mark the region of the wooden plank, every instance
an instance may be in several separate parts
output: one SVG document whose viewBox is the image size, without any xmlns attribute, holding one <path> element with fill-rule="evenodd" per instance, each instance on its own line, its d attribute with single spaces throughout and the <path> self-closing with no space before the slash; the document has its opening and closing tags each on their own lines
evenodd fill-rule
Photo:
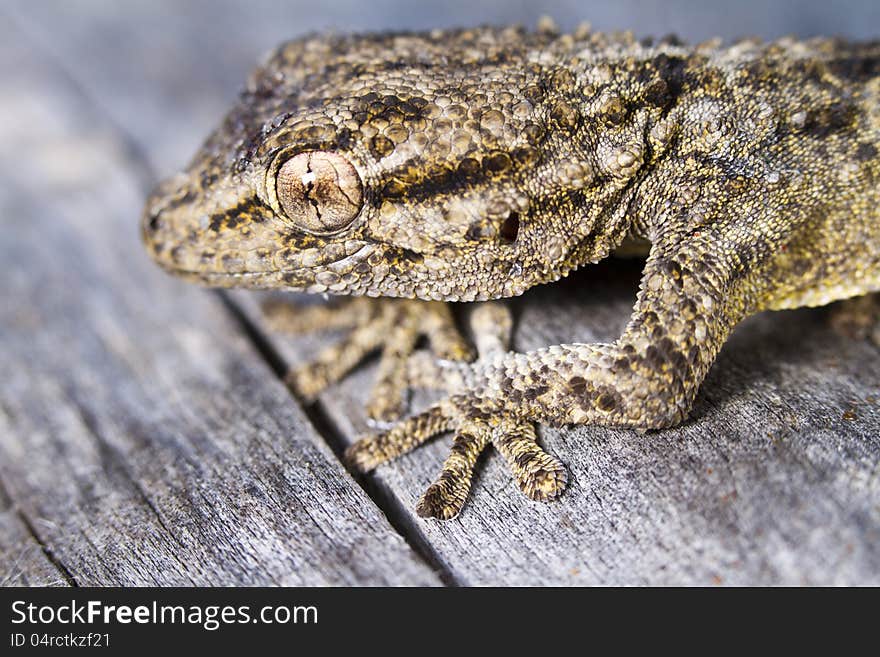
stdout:
<svg viewBox="0 0 880 657">
<path fill-rule="evenodd" d="M 410 515 L 409 522 L 459 582 L 477 584 L 696 583 L 878 583 L 880 579 L 880 489 L 878 461 L 880 359 L 875 347 L 843 340 L 826 329 L 821 309 L 762 315 L 744 324 L 734 335 L 706 382 L 690 423 L 677 430 L 645 434 L 592 427 L 541 431 L 546 446 L 568 464 L 573 480 L 561 502 L 546 506 L 523 499 L 495 455 L 484 459 L 471 502 L 459 518 L 449 523 L 425 522 Z M 217 30 L 205 38 L 202 22 L 183 17 L 178 32 L 160 47 L 117 14 L 90 24 L 91 18 L 41 16 L 37 23 L 78 79 L 114 109 L 116 118 L 148 147 L 148 155 L 164 169 L 184 160 L 210 123 L 204 116 L 226 109 L 216 103 L 240 84 L 239 71 L 250 67 L 249 59 L 225 80 L 215 58 L 206 55 L 206 38 L 240 49 L 262 50 L 276 41 L 277 13 L 211 6 Z M 520 316 L 515 346 L 523 350 L 571 340 L 612 340 L 619 334 L 634 299 L 638 270 L 631 262 L 590 268 L 563 285 L 536 289 L 514 303 Z M 382 467 L 372 481 L 409 510 L 445 458 L 448 440 L 441 439 L 391 465 Z M 368 367 L 322 397 L 321 407 L 346 441 L 366 429 L 360 403 L 373 373 Z M 90 43 L 106 32 L 132 45 L 128 68 L 88 55 Z M 274 339 L 289 362 L 299 362 L 329 338 Z M 149 84 L 128 73 L 134 62 L 145 62 Z M 253 295 L 236 296 L 256 320 Z M 146 122 L 134 108 L 154 103 Z M 320 22 L 321 12 L 311 7 L 306 20 Z M 291 20 L 290 37 L 306 26 Z M 427 398 L 417 395 L 413 405 L 421 408 Z M 230 380 L 224 394 L 235 391 L 237 383 Z M 168 60 L 183 61 L 182 66 L 167 67 Z M 79 30 L 64 30 L 73 21 Z M 271 28 L 260 17 L 270 16 Z M 455 22 L 472 22 L 462 15 Z"/>
<path fill-rule="evenodd" d="M 438 584 L 438 579 L 344 471 L 215 294 L 184 285 L 162 274 L 148 261 L 139 242 L 137 223 L 144 196 L 123 145 L 87 103 L 5 21 L 0 28 L 0 69 L 7 89 L 0 101 L 0 220 L 3 232 L 0 253 L 4 266 L 4 302 L 0 307 L 0 479 L 12 505 L 77 585 L 353 584 Z M 17 551 L 27 544 L 13 537 L 0 543 L 0 579 L 47 583 L 58 579 L 40 559 L 19 559 Z M 4 511 L 3 525 L 15 525 Z"/>
<path fill-rule="evenodd" d="M 4 491 L 0 488 L 0 587 L 15 586 L 57 586 L 68 585 L 65 573 L 57 568 L 43 550 L 17 509 Z"/>
<path fill-rule="evenodd" d="M 481 585 L 658 584 L 860 584 L 880 582 L 880 356 L 874 346 L 841 338 L 828 329 L 822 309 L 763 314 L 744 323 L 735 333 L 708 377 L 689 422 L 681 428 L 648 434 L 597 427 L 540 430 L 544 445 L 568 466 L 572 482 L 559 503 L 534 503 L 521 496 L 498 455 L 485 456 L 469 503 L 458 519 L 444 523 L 410 517 L 458 582 Z M 630 312 L 638 279 L 638 263 L 617 261 L 583 271 L 561 285 L 535 289 L 513 303 L 518 316 L 515 348 L 526 350 L 570 340 L 607 341 L 617 338 Z M 370 477 L 401 501 L 410 514 L 421 492 L 435 477 L 450 445 L 446 436 L 380 469 Z M 374 371 L 369 366 L 323 395 L 320 402 L 346 442 L 369 428 L 361 409 Z M 324 341 L 314 338 L 279 338 L 275 340 L 290 363 L 302 362 Z M 241 294 L 242 301 L 257 318 L 256 304 Z M 415 407 L 425 407 L 427 396 L 416 395 Z"/>
</svg>

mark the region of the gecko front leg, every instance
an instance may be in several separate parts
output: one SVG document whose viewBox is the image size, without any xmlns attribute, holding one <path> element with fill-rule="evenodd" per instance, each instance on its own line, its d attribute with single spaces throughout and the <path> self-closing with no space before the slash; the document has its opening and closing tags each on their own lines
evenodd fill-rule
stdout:
<svg viewBox="0 0 880 657">
<path fill-rule="evenodd" d="M 497 351 L 471 365 L 446 363 L 436 365 L 451 396 L 420 414 L 379 435 L 363 438 L 351 447 L 347 454 L 354 465 L 365 472 L 447 430 L 455 433 L 452 451 L 439 481 L 430 488 L 417 507 L 420 514 L 445 519 L 456 514 L 468 490 L 477 454 L 490 442 L 500 450 L 512 468 L 522 489 L 533 499 L 546 500 L 557 498 L 565 482 L 563 466 L 536 444 L 533 422 L 556 426 L 582 423 L 655 429 L 676 425 L 686 417 L 702 380 L 733 326 L 751 309 L 752 276 L 743 276 L 743 253 L 719 235 L 705 231 L 683 243 L 657 238 L 645 269 L 634 313 L 622 337 L 612 344 L 564 344 L 525 353 Z"/>
<path fill-rule="evenodd" d="M 445 360 L 466 361 L 472 359 L 472 350 L 457 328 L 450 308 L 446 303 L 391 299 L 373 299 L 358 297 L 330 305 L 299 306 L 272 298 L 263 305 L 263 311 L 272 328 L 280 332 L 299 334 L 338 329 L 350 331 L 343 339 L 319 352 L 311 362 L 291 368 L 285 377 L 287 383 L 303 400 L 312 401 L 325 389 L 340 380 L 372 353 L 381 351 L 378 372 L 367 406 L 367 413 L 370 418 L 382 422 L 392 421 L 403 415 L 407 390 L 411 386 L 407 373 L 407 360 L 413 352 L 420 337 L 426 337 L 434 356 Z"/>
</svg>

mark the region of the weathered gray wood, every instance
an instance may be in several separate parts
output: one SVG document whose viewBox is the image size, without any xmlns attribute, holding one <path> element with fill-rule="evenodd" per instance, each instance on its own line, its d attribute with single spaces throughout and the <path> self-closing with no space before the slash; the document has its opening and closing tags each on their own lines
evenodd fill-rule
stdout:
<svg viewBox="0 0 880 657">
<path fill-rule="evenodd" d="M 533 503 L 522 496 L 497 455 L 485 457 L 470 502 L 458 519 L 445 523 L 411 518 L 457 581 L 470 584 L 857 584 L 880 583 L 880 354 L 874 346 L 841 338 L 827 328 L 823 310 L 805 310 L 761 315 L 743 324 L 722 352 L 699 397 L 691 421 L 681 428 L 648 434 L 597 427 L 541 430 L 544 445 L 568 465 L 572 480 L 564 497 L 554 504 Z M 519 318 L 515 347 L 525 350 L 571 340 L 606 341 L 616 338 L 630 313 L 638 278 L 638 264 L 617 262 L 580 273 L 564 285 L 534 290 L 514 303 Z M 450 444 L 443 437 L 371 475 L 409 510 L 438 471 Z M 368 367 L 322 396 L 321 403 L 347 440 L 369 429 L 361 409 L 373 370 Z M 289 361 L 298 363 L 315 351 L 315 339 L 275 339 Z M 416 406 L 424 406 L 426 397 L 417 395 Z"/>
<path fill-rule="evenodd" d="M 880 356 L 874 347 L 841 339 L 825 328 L 823 311 L 808 310 L 760 316 L 739 327 L 708 378 L 689 424 L 677 430 L 645 434 L 592 427 L 541 431 L 546 446 L 568 464 L 573 480 L 562 501 L 546 506 L 522 498 L 497 456 L 486 457 L 471 500 L 460 517 L 448 523 L 426 522 L 407 514 L 446 456 L 448 440 L 440 439 L 378 472 L 372 479 L 405 509 L 403 519 L 459 582 L 477 584 L 686 583 L 880 583 Z M 324 20 L 320 8 L 284 5 L 297 20 L 285 26 L 275 12 L 211 5 L 212 26 L 206 28 L 199 9 L 163 22 L 156 18 L 161 9 L 141 9 L 136 21 L 103 8 L 98 19 L 80 7 L 75 11 L 41 4 L 17 7 L 32 18 L 27 24 L 52 49 L 78 82 L 110 108 L 117 121 L 139 141 L 162 171 L 181 164 L 222 111 L 257 53 Z M 565 286 L 536 289 L 515 303 L 520 315 L 515 345 L 523 350 L 569 340 L 611 340 L 619 334 L 634 299 L 638 269 L 625 263 L 586 270 Z M 346 441 L 366 428 L 360 403 L 373 373 L 368 367 L 322 397 L 321 405 Z M 290 362 L 299 362 L 327 339 L 272 339 Z M 253 382 L 218 375 L 214 390 L 225 402 Z M 91 44 L 108 38 L 126 45 L 120 58 L 95 56 Z M 166 303 L 168 294 L 191 301 L 178 285 L 150 282 L 156 303 Z M 407 17 L 362 17 L 345 25 L 370 27 L 355 21 L 380 20 L 383 27 L 399 27 Z M 212 408 L 192 409 L 190 421 L 211 417 Z M 193 314 L 190 331 L 205 331 L 200 312 Z M 237 296 L 255 319 L 253 295 Z M 649 33 L 670 30 L 622 23 Z M 455 15 L 454 23 L 474 23 L 473 16 Z M 691 24 L 672 24 L 672 30 L 687 31 Z M 795 29 L 780 22 L 777 32 Z M 731 26 L 734 33 L 754 31 Z M 163 486 L 158 475 L 151 486 Z"/>
<path fill-rule="evenodd" d="M 379 510 L 348 476 L 215 294 L 184 285 L 162 274 L 144 257 L 136 223 L 144 197 L 132 161 L 112 129 L 8 22 L 0 21 L 0 71 L 6 91 L 0 99 L 0 225 L 0 259 L 4 263 L 3 300 L 0 310 L 0 477 L 9 499 L 2 503 L 0 526 L 10 531 L 0 542 L 0 582 L 56 583 L 59 578 L 16 515 L 26 518 L 35 535 L 76 584 L 437 584 L 438 578 L 392 529 Z"/>
<path fill-rule="evenodd" d="M 31 532 L 23 519 L 4 491 L 0 490 L 0 586 L 60 586 L 68 583 L 63 573 L 53 564 Z"/>
</svg>

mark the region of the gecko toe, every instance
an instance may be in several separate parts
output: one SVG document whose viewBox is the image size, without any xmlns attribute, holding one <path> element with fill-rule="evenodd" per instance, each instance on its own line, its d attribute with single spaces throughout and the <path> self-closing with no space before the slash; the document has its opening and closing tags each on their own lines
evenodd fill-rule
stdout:
<svg viewBox="0 0 880 657">
<path fill-rule="evenodd" d="M 464 503 L 464 499 L 460 499 L 451 495 L 449 490 L 440 484 L 436 483 L 430 486 L 421 497 L 416 506 L 416 511 L 417 515 L 423 518 L 432 518 L 440 520 L 449 520 L 455 518 L 459 513 Z"/>
<path fill-rule="evenodd" d="M 547 502 L 558 499 L 566 488 L 568 481 L 568 473 L 562 463 L 550 455 L 544 454 L 545 458 L 522 475 L 517 476 L 517 481 L 523 493 L 531 499 L 536 501 Z"/>
<path fill-rule="evenodd" d="M 557 499 L 566 488 L 568 477 L 566 469 L 558 459 L 544 451 L 538 444 L 534 425 L 500 410 L 495 417 L 492 413 L 474 414 L 468 396 L 458 395 L 449 398 L 425 412 L 401 422 L 388 431 L 363 438 L 353 444 L 345 454 L 349 462 L 360 471 L 366 472 L 422 444 L 435 435 L 451 430 L 456 430 L 450 451 L 436 480 L 429 486 L 416 505 L 416 512 L 420 517 L 448 520 L 457 516 L 464 506 L 470 493 L 478 458 L 489 444 L 494 445 L 506 460 L 520 489 L 529 499 L 545 502 Z"/>
<path fill-rule="evenodd" d="M 408 364 L 412 357 L 423 352 L 415 350 L 420 338 L 426 337 L 433 353 L 449 360 L 472 360 L 474 352 L 456 326 L 452 313 L 447 304 L 404 299 L 380 299 L 358 298 L 326 305 L 311 305 L 299 306 L 270 297 L 261 304 L 267 320 L 273 329 L 293 335 L 328 330 L 347 330 L 338 341 L 325 347 L 310 362 L 290 368 L 284 379 L 294 393 L 307 402 L 312 402 L 328 387 L 340 381 L 372 354 L 380 354 L 377 374 L 366 408 L 368 418 L 381 425 L 398 420 L 406 411 L 409 389 L 426 383 L 428 376 L 412 376 L 413 368 Z"/>
</svg>

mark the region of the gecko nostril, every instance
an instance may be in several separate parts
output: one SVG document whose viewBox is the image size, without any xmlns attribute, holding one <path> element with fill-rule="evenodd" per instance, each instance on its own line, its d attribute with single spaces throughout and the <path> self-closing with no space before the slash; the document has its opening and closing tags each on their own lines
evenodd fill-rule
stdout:
<svg viewBox="0 0 880 657">
<path fill-rule="evenodd" d="M 155 232 L 161 228 L 161 211 L 153 211 L 150 215 L 147 225 L 148 228 L 151 232 Z"/>
</svg>

